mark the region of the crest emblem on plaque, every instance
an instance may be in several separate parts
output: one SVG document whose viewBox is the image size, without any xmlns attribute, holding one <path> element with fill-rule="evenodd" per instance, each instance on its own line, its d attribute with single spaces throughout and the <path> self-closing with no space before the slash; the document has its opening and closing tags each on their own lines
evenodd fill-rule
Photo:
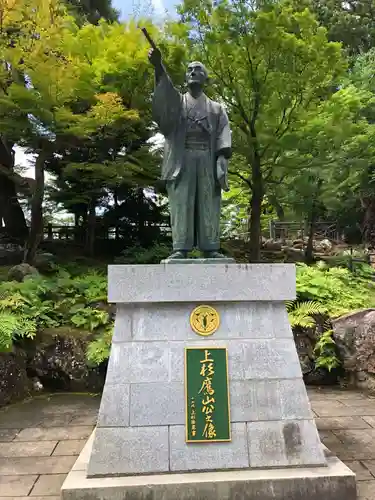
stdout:
<svg viewBox="0 0 375 500">
<path fill-rule="evenodd" d="M 190 316 L 190 323 L 193 330 L 199 335 L 204 336 L 208 336 L 213 334 L 218 328 L 220 324 L 220 319 L 219 314 L 213 307 L 206 305 L 200 305 L 193 310 Z"/>
</svg>

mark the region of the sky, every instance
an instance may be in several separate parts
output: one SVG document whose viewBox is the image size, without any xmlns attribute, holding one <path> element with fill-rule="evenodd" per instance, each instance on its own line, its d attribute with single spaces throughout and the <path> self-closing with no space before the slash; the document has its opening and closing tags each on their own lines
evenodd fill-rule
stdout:
<svg viewBox="0 0 375 500">
<path fill-rule="evenodd" d="M 133 15 L 138 11 L 140 11 L 141 15 L 149 16 L 151 13 L 155 17 L 159 18 L 163 16 L 166 11 L 171 15 L 175 10 L 175 5 L 179 3 L 178 0 L 112 0 L 113 4 L 115 8 L 121 11 L 121 19 L 126 19 Z"/>
</svg>

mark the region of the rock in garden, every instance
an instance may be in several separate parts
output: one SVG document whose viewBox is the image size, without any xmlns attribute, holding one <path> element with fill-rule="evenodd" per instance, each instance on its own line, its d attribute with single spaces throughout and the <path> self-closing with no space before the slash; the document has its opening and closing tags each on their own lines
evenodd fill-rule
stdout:
<svg viewBox="0 0 375 500">
<path fill-rule="evenodd" d="M 54 271 L 56 268 L 55 257 L 53 254 L 49 253 L 41 253 L 36 255 L 35 262 L 35 267 L 42 273 L 46 273 Z"/>
<path fill-rule="evenodd" d="M 38 270 L 34 267 L 26 263 L 22 263 L 14 266 L 9 270 L 8 275 L 8 280 L 11 281 L 16 281 L 20 282 L 24 281 L 25 278 L 29 276 L 38 276 L 39 274 Z"/>
<path fill-rule="evenodd" d="M 13 243 L 4 241 L 3 239 L 0 239 L 0 265 L 11 265 L 19 263 L 22 259 L 23 253 L 22 247 L 20 245 Z"/>
<path fill-rule="evenodd" d="M 345 315 L 333 321 L 334 338 L 338 348 L 340 358 L 346 371 L 350 375 L 351 383 L 362 389 L 367 389 L 375 392 L 375 309 L 366 309 Z"/>
<path fill-rule="evenodd" d="M 333 244 L 327 239 L 323 239 L 323 240 L 315 242 L 315 247 L 318 252 L 329 252 L 332 250 L 333 246 Z"/>
<path fill-rule="evenodd" d="M 46 390 L 61 390 L 74 391 L 78 392 L 87 390 L 95 392 L 101 390 L 104 383 L 104 369 L 88 367 L 86 353 L 88 344 L 92 337 L 91 333 L 63 327 L 52 329 L 47 329 L 42 332 L 39 332 L 32 346 L 28 353 L 28 368 L 29 374 L 37 378 Z"/>
<path fill-rule="evenodd" d="M 263 246 L 264 250 L 273 251 L 281 251 L 282 249 L 282 242 L 280 241 L 270 239 L 265 241 Z"/>
<path fill-rule="evenodd" d="M 0 353 L 0 407 L 12 402 L 23 399 L 29 394 L 30 384 L 27 374 L 26 367 L 26 355 L 21 351 L 15 349 L 13 352 L 5 353 Z"/>
</svg>

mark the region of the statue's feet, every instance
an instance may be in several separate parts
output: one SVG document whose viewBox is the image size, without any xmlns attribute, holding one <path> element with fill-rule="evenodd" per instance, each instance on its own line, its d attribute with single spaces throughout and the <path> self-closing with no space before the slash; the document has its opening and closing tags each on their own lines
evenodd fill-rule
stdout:
<svg viewBox="0 0 375 500">
<path fill-rule="evenodd" d="M 187 252 L 183 251 L 174 251 L 168 258 L 168 260 L 177 259 L 183 259 L 187 258 Z"/>
<path fill-rule="evenodd" d="M 208 251 L 204 252 L 204 258 L 211 259 L 218 259 L 227 258 L 223 254 L 217 251 Z"/>
</svg>

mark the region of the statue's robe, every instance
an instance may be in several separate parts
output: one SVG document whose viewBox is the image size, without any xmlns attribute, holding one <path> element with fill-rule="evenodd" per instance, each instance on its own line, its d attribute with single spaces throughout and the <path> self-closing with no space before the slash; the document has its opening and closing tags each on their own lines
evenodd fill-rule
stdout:
<svg viewBox="0 0 375 500">
<path fill-rule="evenodd" d="M 164 155 L 161 174 L 161 179 L 165 184 L 168 194 L 171 218 L 173 245 L 174 250 L 188 251 L 195 247 L 203 251 L 217 251 L 220 247 L 220 231 L 221 189 L 228 190 L 228 172 L 224 171 L 224 176 L 220 184 L 217 175 L 217 156 L 231 157 L 231 134 L 227 115 L 223 107 L 203 94 L 196 100 L 188 93 L 182 94 L 177 91 L 167 74 L 163 74 L 156 85 L 153 100 L 153 117 L 165 138 Z"/>
</svg>

